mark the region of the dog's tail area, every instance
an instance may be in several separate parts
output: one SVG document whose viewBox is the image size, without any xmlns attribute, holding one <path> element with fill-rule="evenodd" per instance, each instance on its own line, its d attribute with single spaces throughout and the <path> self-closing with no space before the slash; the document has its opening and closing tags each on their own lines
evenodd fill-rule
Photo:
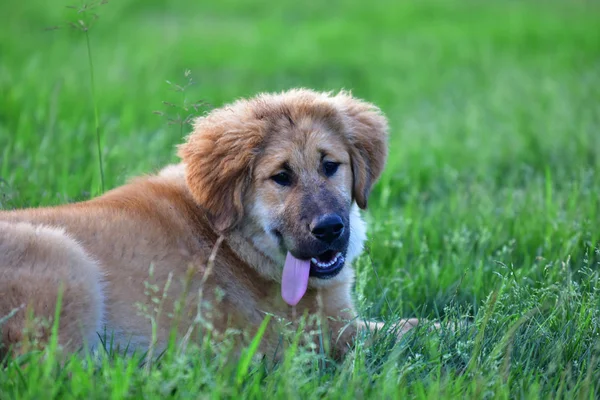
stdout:
<svg viewBox="0 0 600 400">
<path fill-rule="evenodd" d="M 0 361 L 5 357 L 8 351 L 22 353 L 45 344 L 50 338 L 59 292 L 62 296 L 59 324 L 59 344 L 70 350 L 76 350 L 85 344 L 94 345 L 97 339 L 97 331 L 102 325 L 104 304 L 102 275 L 98 264 L 85 251 L 81 245 L 67 235 L 62 229 L 21 222 L 16 223 L 0 221 Z"/>
</svg>

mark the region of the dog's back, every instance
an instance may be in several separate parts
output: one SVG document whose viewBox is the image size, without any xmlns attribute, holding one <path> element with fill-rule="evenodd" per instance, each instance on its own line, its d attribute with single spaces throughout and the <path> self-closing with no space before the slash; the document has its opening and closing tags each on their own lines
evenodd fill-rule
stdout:
<svg viewBox="0 0 600 400">
<path fill-rule="evenodd" d="M 51 332 L 47 326 L 53 319 L 58 293 L 62 291 L 59 338 L 68 349 L 76 349 L 86 342 L 93 346 L 105 324 L 112 329 L 119 342 L 148 345 L 150 330 L 141 333 L 141 327 L 146 327 L 147 321 L 136 309 L 136 304 L 148 302 L 144 292 L 144 282 L 150 279 L 163 286 L 171 272 L 176 276 L 184 276 L 191 264 L 201 262 L 202 256 L 207 257 L 210 245 L 201 246 L 202 238 L 207 239 L 211 232 L 202 222 L 182 187 L 171 178 L 151 177 L 143 178 L 88 202 L 47 208 L 5 211 L 0 211 L 0 318 L 5 317 L 1 326 L 0 345 L 5 353 L 12 344 L 25 343 L 30 339 L 23 336 L 23 330 L 27 330 L 28 308 L 36 317 L 47 321 L 46 325 L 37 323 L 37 332 L 30 332 L 43 344 Z M 156 266 L 153 278 L 148 277 L 150 266 Z"/>
</svg>

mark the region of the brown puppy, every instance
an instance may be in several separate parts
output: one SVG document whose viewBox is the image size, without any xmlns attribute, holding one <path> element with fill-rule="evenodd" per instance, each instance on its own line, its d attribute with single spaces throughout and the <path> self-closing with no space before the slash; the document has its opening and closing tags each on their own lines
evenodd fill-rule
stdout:
<svg viewBox="0 0 600 400">
<path fill-rule="evenodd" d="M 174 323 L 181 332 L 188 329 L 197 313 L 200 298 L 212 305 L 201 313 L 219 333 L 231 327 L 253 334 L 268 312 L 287 320 L 307 312 L 325 317 L 333 334 L 335 355 L 342 356 L 363 324 L 356 318 L 350 292 L 353 281 L 351 262 L 362 250 L 366 229 L 357 209 L 366 207 L 370 190 L 382 172 L 387 154 L 387 122 L 379 109 L 344 92 L 334 95 L 301 89 L 277 94 L 263 94 L 249 100 L 240 100 L 197 119 L 193 132 L 179 150 L 183 164 L 167 167 L 159 175 L 140 178 L 90 201 L 56 207 L 0 212 L 0 317 L 14 313 L 1 327 L 0 340 L 5 349 L 22 341 L 28 308 L 42 318 L 52 318 L 59 288 L 63 289 L 59 342 L 71 351 L 84 344 L 95 346 L 98 332 L 108 332 L 118 344 L 132 348 L 151 345 L 151 322 L 139 309 L 145 305 L 152 310 L 148 282 L 166 291 L 158 318 L 157 345 L 163 346 Z M 276 328 L 270 328 L 262 342 L 263 352 L 273 351 L 278 343 Z M 176 323 L 172 316 L 178 300 L 183 299 L 181 317 Z M 208 259 L 220 235 L 224 238 L 211 263 Z M 51 331 L 43 329 L 37 332 L 43 342 Z M 412 327 L 416 321 L 409 320 L 404 329 Z"/>
</svg>

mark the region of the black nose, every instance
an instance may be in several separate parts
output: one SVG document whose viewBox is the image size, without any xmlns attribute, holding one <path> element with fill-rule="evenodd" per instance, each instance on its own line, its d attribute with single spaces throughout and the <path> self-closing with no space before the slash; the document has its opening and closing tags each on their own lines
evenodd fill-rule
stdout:
<svg viewBox="0 0 600 400">
<path fill-rule="evenodd" d="M 328 214 L 319 217 L 314 220 L 310 226 L 311 232 L 316 238 L 327 243 L 331 243 L 335 240 L 340 237 L 344 230 L 344 224 L 340 216 L 336 214 Z"/>
</svg>

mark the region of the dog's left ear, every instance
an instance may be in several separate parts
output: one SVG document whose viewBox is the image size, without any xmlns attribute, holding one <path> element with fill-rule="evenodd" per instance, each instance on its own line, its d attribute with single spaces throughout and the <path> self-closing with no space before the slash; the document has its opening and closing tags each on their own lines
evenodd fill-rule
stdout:
<svg viewBox="0 0 600 400">
<path fill-rule="evenodd" d="M 367 207 L 368 198 L 372 188 L 382 173 L 387 159 L 387 148 L 388 126 L 387 120 L 379 108 L 372 104 L 356 99 L 346 92 L 342 92 L 333 98 L 343 115 L 346 134 L 350 147 L 351 164 L 353 175 L 353 197 L 359 207 L 363 209 Z"/>
<path fill-rule="evenodd" d="M 259 123 L 244 121 L 242 117 L 226 109 L 213 110 L 208 116 L 199 118 L 195 121 L 193 133 L 187 138 L 187 142 L 179 146 L 178 153 L 186 166 L 186 181 L 194 199 L 207 213 L 208 219 L 218 233 L 226 233 L 235 227 L 242 219 L 244 212 L 244 195 L 251 182 L 254 160 L 263 137 L 263 130 Z"/>
</svg>

